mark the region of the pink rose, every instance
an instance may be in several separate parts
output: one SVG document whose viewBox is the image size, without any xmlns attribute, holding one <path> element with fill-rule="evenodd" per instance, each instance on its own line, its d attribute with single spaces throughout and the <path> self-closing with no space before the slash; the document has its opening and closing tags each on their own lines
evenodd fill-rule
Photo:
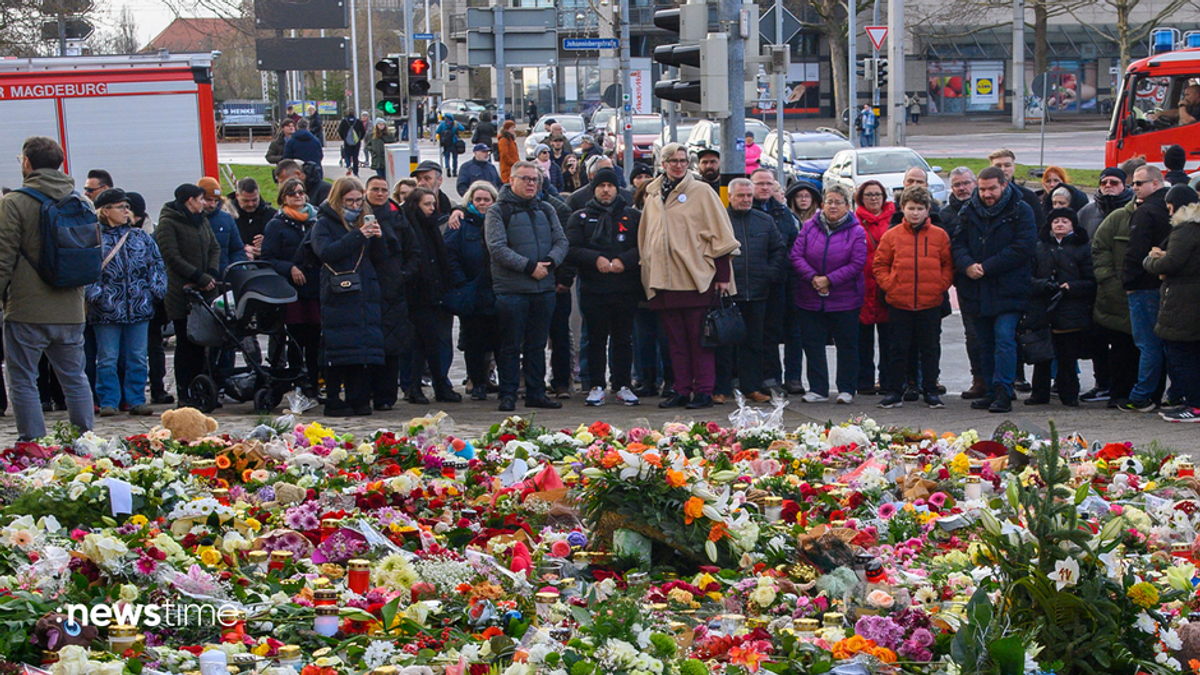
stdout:
<svg viewBox="0 0 1200 675">
<path fill-rule="evenodd" d="M 571 546 L 564 540 L 558 540 L 553 543 L 551 547 L 551 556 L 558 558 L 568 558 L 571 554 Z"/>
</svg>

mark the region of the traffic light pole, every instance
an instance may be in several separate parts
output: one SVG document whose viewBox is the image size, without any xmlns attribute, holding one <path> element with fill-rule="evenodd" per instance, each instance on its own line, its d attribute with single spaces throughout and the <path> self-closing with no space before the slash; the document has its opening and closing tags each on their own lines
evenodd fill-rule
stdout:
<svg viewBox="0 0 1200 675">
<path fill-rule="evenodd" d="M 420 130 L 418 126 L 417 101 L 407 90 L 407 69 L 405 66 L 405 93 L 408 103 L 409 168 L 408 175 L 412 175 L 420 161 L 417 140 Z M 413 4 L 414 0 L 409 0 L 408 11 L 404 12 L 405 18 L 405 64 L 407 61 L 407 55 L 413 54 Z"/>
<path fill-rule="evenodd" d="M 742 24 L 742 11 L 743 3 L 739 0 L 719 0 L 719 24 L 728 33 L 727 52 L 727 75 L 730 116 L 721 123 L 721 197 L 724 204 L 728 205 L 728 185 L 733 179 L 745 176 L 745 43 Z"/>
<path fill-rule="evenodd" d="M 857 35 L 856 22 L 856 0 L 847 0 L 848 22 L 848 41 L 847 45 L 848 61 L 848 110 L 849 114 L 848 125 L 848 134 L 850 142 L 856 147 L 858 146 L 858 136 L 855 132 L 855 118 L 859 113 L 857 109 L 857 65 L 856 42 Z"/>
<path fill-rule="evenodd" d="M 620 64 L 622 101 L 624 106 L 620 111 L 625 123 L 622 128 L 624 150 L 622 160 L 623 173 L 628 181 L 633 168 L 633 151 L 632 112 L 626 112 L 627 107 L 631 111 L 632 100 L 630 89 L 631 84 L 629 10 L 629 0 L 621 0 L 619 5 L 620 13 Z"/>
<path fill-rule="evenodd" d="M 905 11 L 904 0 L 889 0 L 889 25 L 888 60 L 891 70 L 888 80 L 889 111 L 889 145 L 894 146 L 906 146 L 906 130 L 905 85 L 906 80 L 905 65 Z"/>
<path fill-rule="evenodd" d="M 504 100 L 507 75 L 506 61 L 504 51 L 504 4 L 505 0 L 501 0 L 493 7 L 494 31 L 494 50 L 496 62 L 494 69 L 496 83 L 498 123 L 502 126 L 505 120 Z M 514 83 L 514 90 L 513 113 L 515 119 L 519 110 L 519 105 L 515 97 L 516 88 Z"/>
</svg>

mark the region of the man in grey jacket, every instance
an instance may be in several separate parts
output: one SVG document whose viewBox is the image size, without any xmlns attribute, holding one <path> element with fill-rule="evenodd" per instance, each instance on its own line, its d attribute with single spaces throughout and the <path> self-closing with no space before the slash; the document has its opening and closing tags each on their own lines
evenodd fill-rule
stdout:
<svg viewBox="0 0 1200 675">
<path fill-rule="evenodd" d="M 512 167 L 510 183 L 501 190 L 497 204 L 488 210 L 485 219 L 485 236 L 491 259 L 491 268 L 501 336 L 501 351 L 497 358 L 500 384 L 500 411 L 513 411 L 523 364 L 525 380 L 525 406 L 532 408 L 561 408 L 561 403 L 549 399 L 545 393 L 546 365 L 545 352 L 551 320 L 556 302 L 554 268 L 562 263 L 568 250 L 568 242 L 554 209 L 538 199 L 540 172 L 536 164 L 521 160 Z"/>
</svg>

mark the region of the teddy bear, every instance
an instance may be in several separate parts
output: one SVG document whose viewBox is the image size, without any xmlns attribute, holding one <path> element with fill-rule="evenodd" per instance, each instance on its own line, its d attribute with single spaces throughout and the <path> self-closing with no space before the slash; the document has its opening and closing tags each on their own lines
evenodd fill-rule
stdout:
<svg viewBox="0 0 1200 675">
<path fill-rule="evenodd" d="M 214 418 L 205 415 L 197 409 L 189 407 L 165 410 L 161 415 L 161 425 L 170 431 L 173 439 L 181 441 L 193 441 L 215 432 L 219 425 Z"/>
<path fill-rule="evenodd" d="M 90 625 L 82 625 L 70 620 L 66 614 L 58 613 L 48 613 L 39 619 L 35 625 L 31 641 L 39 645 L 43 650 L 56 651 L 68 645 L 87 647 L 98 637 L 99 633 L 97 627 Z"/>
</svg>

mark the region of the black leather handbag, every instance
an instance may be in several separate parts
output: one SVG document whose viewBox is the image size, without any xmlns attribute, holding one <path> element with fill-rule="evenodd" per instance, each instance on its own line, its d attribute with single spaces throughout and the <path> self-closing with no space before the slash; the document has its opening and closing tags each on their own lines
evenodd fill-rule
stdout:
<svg viewBox="0 0 1200 675">
<path fill-rule="evenodd" d="M 746 326 L 740 310 L 725 293 L 718 293 L 714 300 L 714 305 L 708 312 L 704 318 L 701 337 L 702 347 L 713 348 L 738 344 L 743 342 L 746 336 Z"/>
<path fill-rule="evenodd" d="M 330 272 L 330 291 L 335 294 L 357 293 L 362 290 L 361 276 L 358 271 L 360 265 L 365 251 L 365 246 L 361 251 L 353 270 L 345 272 L 339 272 L 335 270 L 326 263 L 325 266 Z"/>
</svg>

